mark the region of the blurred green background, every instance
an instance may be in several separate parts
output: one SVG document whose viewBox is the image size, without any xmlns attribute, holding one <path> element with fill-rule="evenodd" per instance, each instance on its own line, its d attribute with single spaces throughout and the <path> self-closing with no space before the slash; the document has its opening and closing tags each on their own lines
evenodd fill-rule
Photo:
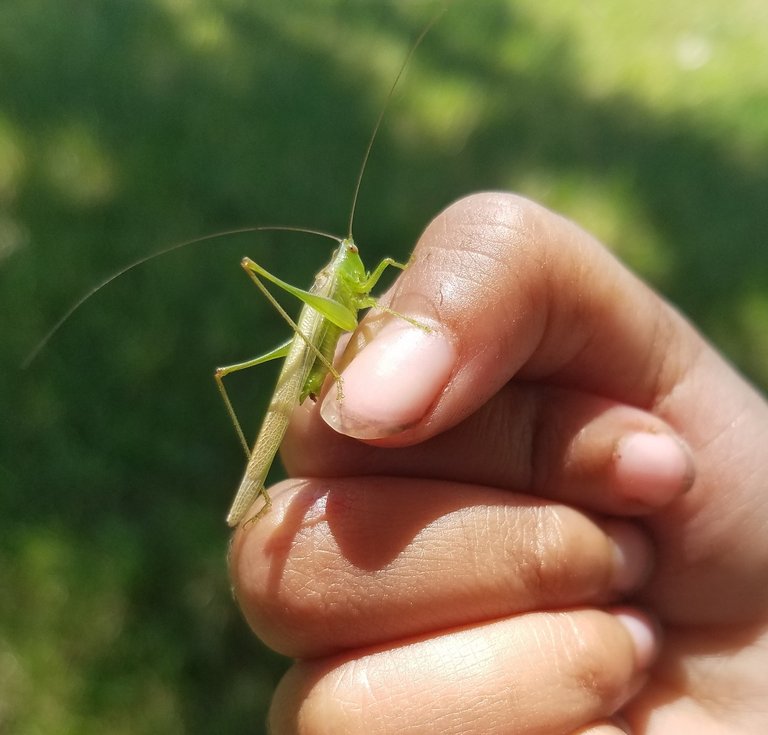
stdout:
<svg viewBox="0 0 768 735">
<path fill-rule="evenodd" d="M 330 253 L 329 243 L 300 236 L 263 234 L 203 244 L 157 260 L 116 281 L 82 308 L 27 371 L 17 369 L 25 354 L 78 295 L 117 268 L 162 246 L 226 228 L 283 222 L 345 233 L 353 183 L 370 130 L 408 46 L 437 6 L 428 2 L 185 0 L 20 0 L 0 4 L 0 313 L 2 437 L 0 455 L 0 733 L 260 733 L 271 691 L 287 663 L 262 648 L 245 627 L 230 595 L 224 560 L 228 536 L 223 518 L 244 462 L 211 378 L 213 367 L 255 355 L 280 342 L 287 330 L 237 266 L 244 253 L 298 285 L 306 285 Z M 754 0 L 628 0 L 622 2 L 456 1 L 417 53 L 380 132 L 361 192 L 355 235 L 369 264 L 386 254 L 405 259 L 426 222 L 453 199 L 477 189 L 515 189 L 567 214 L 600 237 L 681 308 L 759 385 L 768 386 L 768 4 Z M 232 378 L 233 396 L 249 435 L 254 432 L 275 372 L 267 367 Z"/>
</svg>

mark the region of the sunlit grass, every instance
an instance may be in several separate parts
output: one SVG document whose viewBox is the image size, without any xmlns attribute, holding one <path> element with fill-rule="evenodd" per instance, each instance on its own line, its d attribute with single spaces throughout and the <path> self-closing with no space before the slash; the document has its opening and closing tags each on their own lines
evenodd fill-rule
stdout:
<svg viewBox="0 0 768 735">
<path fill-rule="evenodd" d="M 623 91 L 653 106 L 658 112 L 688 110 L 703 116 L 704 121 L 724 120 L 735 114 L 744 113 L 755 95 L 763 96 L 768 80 L 768 64 L 764 63 L 765 40 L 768 29 L 768 5 L 754 0 L 738 0 L 725 6 L 716 0 L 703 0 L 694 4 L 683 0 L 641 3 L 542 3 L 527 0 L 518 4 L 544 33 L 564 33 L 571 41 L 585 93 L 600 96 Z M 752 121 L 747 118 L 744 133 L 750 132 Z M 761 127 L 764 133 L 766 123 L 763 119 Z"/>
</svg>

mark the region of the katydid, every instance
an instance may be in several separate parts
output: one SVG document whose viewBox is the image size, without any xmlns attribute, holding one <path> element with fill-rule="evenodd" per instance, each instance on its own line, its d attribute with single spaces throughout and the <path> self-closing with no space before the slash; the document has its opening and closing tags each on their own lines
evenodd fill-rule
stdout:
<svg viewBox="0 0 768 735">
<path fill-rule="evenodd" d="M 290 340 L 261 356 L 217 369 L 214 378 L 248 459 L 246 470 L 227 517 L 227 523 L 232 527 L 261 518 L 271 508 L 271 498 L 263 485 L 286 431 L 291 412 L 308 397 L 315 398 L 329 373 L 336 382 L 339 397 L 343 397 L 341 377 L 332 362 L 337 344 L 342 334 L 356 329 L 358 311 L 376 306 L 427 331 L 426 325 L 377 304 L 370 293 L 388 266 L 404 269 L 406 265 L 389 258 L 382 260 L 370 273 L 365 269 L 352 235 L 357 199 L 368 159 L 389 102 L 413 54 L 444 10 L 432 18 L 413 43 L 392 84 L 369 139 L 356 181 L 350 210 L 348 236 L 344 238 L 315 230 L 283 226 L 262 226 L 248 227 L 207 235 L 173 245 L 139 259 L 117 271 L 88 291 L 68 309 L 28 355 L 21 367 L 28 366 L 73 313 L 100 290 L 129 271 L 159 256 L 219 237 L 250 232 L 277 230 L 300 232 L 331 238 L 338 243 L 329 263 L 317 274 L 311 288 L 306 291 L 284 282 L 247 257 L 240 262 L 247 274 L 291 327 L 295 335 Z M 225 375 L 283 357 L 284 363 L 253 449 L 249 451 L 247 442 L 223 383 Z M 296 322 L 290 317 L 266 287 L 264 279 L 301 300 L 304 304 Z M 264 501 L 262 506 L 251 518 L 245 519 L 249 509 L 260 495 Z"/>
<path fill-rule="evenodd" d="M 351 237 L 340 240 L 329 264 L 318 273 L 310 290 L 304 291 L 281 281 L 249 258 L 244 258 L 241 264 L 247 273 L 293 328 L 295 335 L 289 341 L 260 357 L 218 369 L 215 374 L 217 384 L 248 456 L 248 463 L 242 480 L 227 517 L 227 523 L 234 527 L 241 522 L 256 499 L 261 496 L 265 503 L 248 521 L 255 521 L 270 509 L 271 501 L 264 482 L 284 436 L 293 409 L 308 397 L 314 399 L 328 374 L 333 376 L 341 397 L 341 377 L 331 363 L 341 334 L 357 327 L 357 311 L 377 304 L 369 293 L 389 265 L 402 269 L 406 266 L 387 257 L 370 274 L 366 270 Z M 223 376 L 282 356 L 285 360 L 263 422 L 251 453 L 223 385 Z M 298 298 L 305 303 L 295 323 L 275 301 L 262 282 L 263 277 Z"/>
<path fill-rule="evenodd" d="M 329 373 L 336 382 L 339 398 L 343 398 L 342 379 L 332 363 L 336 347 L 342 334 L 356 329 L 358 312 L 365 308 L 379 306 L 370 293 L 388 266 L 405 269 L 405 264 L 385 257 L 371 273 L 367 271 L 361 259 L 352 235 L 357 198 L 368 158 L 389 101 L 412 55 L 436 20 L 437 16 L 428 23 L 411 47 L 394 81 L 370 137 L 356 183 L 350 212 L 348 237 L 344 238 L 317 232 L 312 233 L 336 239 L 338 243 L 329 263 L 318 273 L 309 292 L 283 282 L 246 256 L 240 265 L 295 332 L 290 340 L 262 356 L 218 369 L 214 375 L 218 387 L 248 458 L 246 469 L 227 516 L 227 523 L 233 528 L 244 520 L 248 523 L 256 521 L 269 511 L 272 501 L 265 487 L 265 480 L 284 437 L 292 411 L 308 397 L 315 399 Z M 228 374 L 279 358 L 285 358 L 277 383 L 252 450 L 248 446 L 223 383 L 223 378 Z M 297 320 L 293 321 L 264 285 L 262 278 L 300 299 L 304 304 Z M 245 518 L 250 508 L 260 495 L 264 504 L 252 517 Z M 385 309 L 423 329 L 427 327 L 401 314 Z"/>
</svg>

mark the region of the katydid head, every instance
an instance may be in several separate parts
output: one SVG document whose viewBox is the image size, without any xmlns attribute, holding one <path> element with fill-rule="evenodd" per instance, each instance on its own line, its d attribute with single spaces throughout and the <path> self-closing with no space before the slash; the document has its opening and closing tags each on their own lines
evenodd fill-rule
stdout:
<svg viewBox="0 0 768 735">
<path fill-rule="evenodd" d="M 367 276 L 365 266 L 359 254 L 358 247 L 352 238 L 346 238 L 341 241 L 334 260 L 333 266 L 336 272 L 349 283 L 358 283 L 364 281 Z"/>
</svg>

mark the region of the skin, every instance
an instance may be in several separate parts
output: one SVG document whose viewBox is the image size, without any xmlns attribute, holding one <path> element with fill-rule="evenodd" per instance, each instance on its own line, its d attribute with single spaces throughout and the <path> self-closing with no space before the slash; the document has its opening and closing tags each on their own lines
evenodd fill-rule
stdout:
<svg viewBox="0 0 768 735">
<path fill-rule="evenodd" d="M 343 357 L 344 401 L 328 388 L 321 407 L 304 407 L 295 413 L 282 453 L 294 479 L 275 487 L 273 512 L 234 536 L 230 572 L 247 622 L 268 645 L 298 659 L 276 692 L 269 720 L 273 733 L 515 733 L 601 735 L 630 731 L 638 735 L 758 733 L 768 732 L 768 532 L 768 453 L 768 408 L 763 400 L 677 312 L 628 271 L 596 241 L 571 223 L 525 199 L 496 193 L 473 195 L 451 206 L 431 223 L 384 303 L 435 328 L 419 337 L 387 314 L 367 317 Z"/>
</svg>

